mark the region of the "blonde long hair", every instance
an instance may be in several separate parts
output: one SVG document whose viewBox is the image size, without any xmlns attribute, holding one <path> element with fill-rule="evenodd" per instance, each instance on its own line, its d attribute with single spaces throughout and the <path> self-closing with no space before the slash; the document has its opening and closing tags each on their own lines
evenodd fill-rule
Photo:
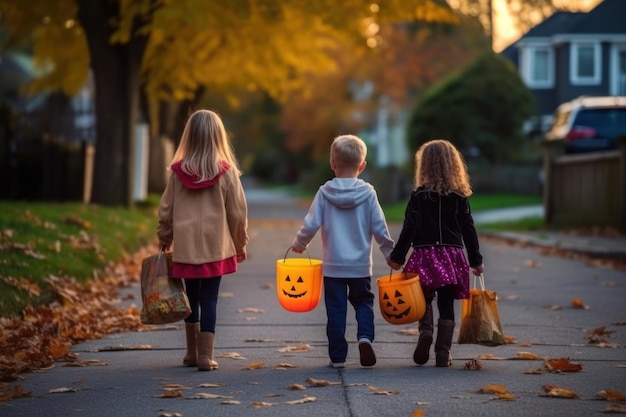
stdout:
<svg viewBox="0 0 626 417">
<path fill-rule="evenodd" d="M 209 110 L 197 110 L 188 119 L 183 132 L 180 143 L 171 162 L 170 166 L 177 162 L 182 161 L 181 167 L 184 172 L 198 177 L 197 182 L 201 182 L 215 177 L 220 172 L 220 163 L 225 162 L 241 176 L 241 172 L 235 154 L 221 118 L 214 112 Z"/>
<path fill-rule="evenodd" d="M 449 141 L 441 139 L 436 139 L 425 143 L 418 149 L 415 155 L 415 161 L 416 167 L 414 180 L 416 188 L 422 186 L 429 190 L 445 195 L 454 192 L 466 197 L 472 196 L 472 191 L 469 176 L 465 162 L 461 154 Z"/>
</svg>

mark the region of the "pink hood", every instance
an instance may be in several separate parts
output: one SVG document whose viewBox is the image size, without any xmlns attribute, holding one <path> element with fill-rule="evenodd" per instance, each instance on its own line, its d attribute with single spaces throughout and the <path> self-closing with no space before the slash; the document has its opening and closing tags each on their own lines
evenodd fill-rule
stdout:
<svg viewBox="0 0 626 417">
<path fill-rule="evenodd" d="M 181 167 L 183 161 L 179 161 L 171 165 L 171 169 L 175 172 L 182 183 L 186 188 L 191 189 L 201 189 L 210 187 L 214 185 L 218 182 L 220 176 L 224 174 L 230 167 L 229 164 L 223 161 L 220 164 L 220 169 L 218 174 L 214 177 L 210 179 L 201 182 L 197 182 L 198 178 L 196 175 L 190 175 L 183 171 Z"/>
</svg>

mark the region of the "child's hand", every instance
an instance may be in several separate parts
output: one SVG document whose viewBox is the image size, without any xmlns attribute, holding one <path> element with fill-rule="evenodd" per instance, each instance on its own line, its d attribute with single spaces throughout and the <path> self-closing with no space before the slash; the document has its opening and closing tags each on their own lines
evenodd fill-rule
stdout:
<svg viewBox="0 0 626 417">
<path fill-rule="evenodd" d="M 401 265 L 389 259 L 387 259 L 387 263 L 393 270 L 397 270 L 401 269 Z"/>
<path fill-rule="evenodd" d="M 484 271 L 484 265 L 482 264 L 471 268 L 473 275 L 478 276 L 482 275 L 482 274 Z"/>
<path fill-rule="evenodd" d="M 240 263 L 247 259 L 247 256 L 246 252 L 242 252 L 244 253 L 238 254 L 236 256 L 236 262 L 239 263 Z"/>
<path fill-rule="evenodd" d="M 292 246 L 291 250 L 295 253 L 296 253 L 300 254 L 304 252 L 302 249 L 299 249 Z"/>
</svg>

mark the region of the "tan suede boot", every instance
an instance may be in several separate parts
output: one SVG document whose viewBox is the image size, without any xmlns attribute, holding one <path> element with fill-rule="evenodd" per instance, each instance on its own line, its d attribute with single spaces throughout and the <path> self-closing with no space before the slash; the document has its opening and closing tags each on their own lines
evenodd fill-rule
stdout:
<svg viewBox="0 0 626 417">
<path fill-rule="evenodd" d="M 198 360 L 197 365 L 199 371 L 208 371 L 218 369 L 218 363 L 214 359 L 214 346 L 215 334 L 211 332 L 200 332 L 198 339 Z"/>
<path fill-rule="evenodd" d="M 189 323 L 185 322 L 186 346 L 187 351 L 183 359 L 183 365 L 186 366 L 193 367 L 197 366 L 197 339 L 199 331 L 199 323 Z"/>
</svg>

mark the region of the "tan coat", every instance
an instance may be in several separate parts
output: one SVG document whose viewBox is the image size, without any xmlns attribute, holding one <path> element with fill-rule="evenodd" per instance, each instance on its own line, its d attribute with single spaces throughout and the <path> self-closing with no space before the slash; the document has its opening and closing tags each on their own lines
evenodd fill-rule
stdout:
<svg viewBox="0 0 626 417">
<path fill-rule="evenodd" d="M 165 190 L 161 198 L 158 214 L 157 236 L 162 247 L 168 247 L 173 244 L 173 262 L 189 264 L 200 264 L 220 261 L 238 255 L 243 255 L 248 241 L 247 228 L 247 204 L 239 176 L 233 169 L 228 169 L 219 177 L 214 185 L 198 189 L 190 189 L 185 186 L 176 173 L 172 172 Z"/>
</svg>

